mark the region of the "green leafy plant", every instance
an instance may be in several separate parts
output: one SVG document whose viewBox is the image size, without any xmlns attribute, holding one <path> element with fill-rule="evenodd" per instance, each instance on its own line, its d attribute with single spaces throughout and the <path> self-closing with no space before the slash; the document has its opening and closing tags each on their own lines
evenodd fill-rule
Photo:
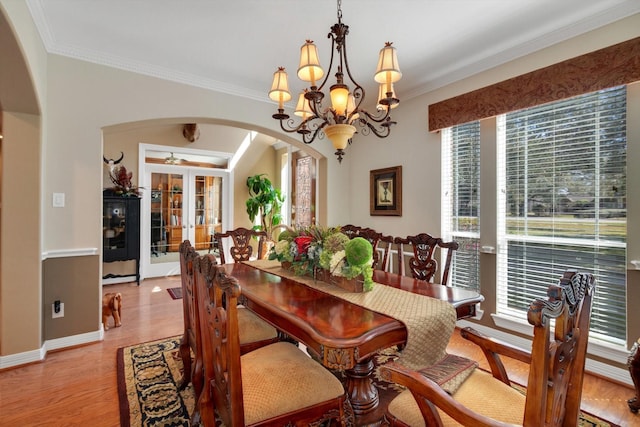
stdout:
<svg viewBox="0 0 640 427">
<path fill-rule="evenodd" d="M 270 239 L 274 227 L 280 224 L 282 220 L 281 209 L 284 202 L 284 197 L 279 189 L 274 188 L 270 180 L 263 174 L 258 174 L 247 178 L 246 184 L 249 190 L 249 198 L 246 202 L 246 209 L 251 221 L 255 222 L 256 217 L 260 215 L 261 225 L 252 228 L 265 231 Z"/>
</svg>

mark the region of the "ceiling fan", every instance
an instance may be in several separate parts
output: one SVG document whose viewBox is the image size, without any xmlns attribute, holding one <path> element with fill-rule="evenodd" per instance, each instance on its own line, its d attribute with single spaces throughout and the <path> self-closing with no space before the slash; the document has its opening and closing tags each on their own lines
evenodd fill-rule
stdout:
<svg viewBox="0 0 640 427">
<path fill-rule="evenodd" d="M 175 157 L 173 152 L 171 152 L 169 157 L 167 157 L 165 158 L 165 162 L 166 164 L 177 165 L 181 163 L 184 159 L 182 159 Z"/>
</svg>

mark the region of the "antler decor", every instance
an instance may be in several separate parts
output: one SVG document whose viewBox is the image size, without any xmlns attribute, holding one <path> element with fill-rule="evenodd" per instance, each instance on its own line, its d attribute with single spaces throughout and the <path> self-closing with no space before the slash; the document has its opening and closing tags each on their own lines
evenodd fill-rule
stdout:
<svg viewBox="0 0 640 427">
<path fill-rule="evenodd" d="M 110 172 L 113 172 L 114 169 L 116 165 L 117 165 L 122 161 L 124 157 L 124 154 L 121 150 L 121 156 L 117 159 L 107 159 L 103 154 L 103 160 L 105 164 L 109 167 Z"/>
</svg>

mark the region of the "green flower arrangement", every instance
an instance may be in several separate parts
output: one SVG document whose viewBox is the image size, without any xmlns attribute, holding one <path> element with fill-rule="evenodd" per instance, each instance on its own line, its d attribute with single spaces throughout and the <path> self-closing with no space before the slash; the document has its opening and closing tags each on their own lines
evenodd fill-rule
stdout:
<svg viewBox="0 0 640 427">
<path fill-rule="evenodd" d="M 371 290 L 373 286 L 373 251 L 371 243 L 362 237 L 351 239 L 340 231 L 340 227 L 325 228 L 313 226 L 311 227 L 297 228 L 280 234 L 278 241 L 269 254 L 269 259 L 291 264 L 292 269 L 296 275 L 309 275 L 315 277 L 318 269 L 328 270 L 332 276 L 343 277 L 350 280 L 362 276 L 363 280 L 363 287 L 365 291 Z"/>
</svg>

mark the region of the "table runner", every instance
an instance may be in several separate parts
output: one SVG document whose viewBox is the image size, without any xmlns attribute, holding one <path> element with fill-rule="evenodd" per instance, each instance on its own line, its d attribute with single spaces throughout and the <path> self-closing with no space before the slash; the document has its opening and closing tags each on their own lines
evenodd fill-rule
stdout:
<svg viewBox="0 0 640 427">
<path fill-rule="evenodd" d="M 392 317 L 404 323 L 408 332 L 407 343 L 396 362 L 414 370 L 418 370 L 435 364 L 446 356 L 446 348 L 454 330 L 457 318 L 455 309 L 452 305 L 445 301 L 405 291 L 381 284 L 375 283 L 371 291 L 362 293 L 349 292 L 337 286 L 305 276 L 297 276 L 291 271 L 281 268 L 279 261 L 261 260 L 245 262 L 256 268 L 283 277 L 292 278 L 309 286 L 363 307 Z"/>
</svg>

